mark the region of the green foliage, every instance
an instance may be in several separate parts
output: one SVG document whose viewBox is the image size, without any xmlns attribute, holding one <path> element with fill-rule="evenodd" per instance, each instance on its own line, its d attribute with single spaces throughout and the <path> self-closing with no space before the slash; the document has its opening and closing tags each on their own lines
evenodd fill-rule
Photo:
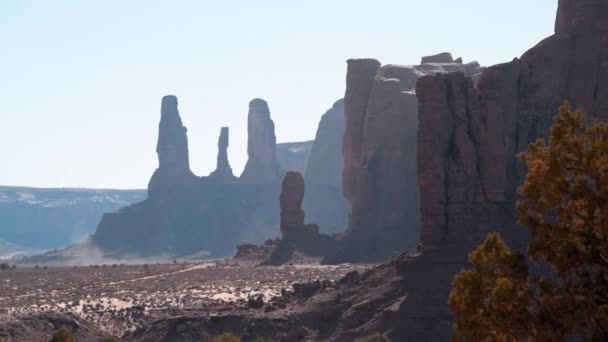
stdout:
<svg viewBox="0 0 608 342">
<path fill-rule="evenodd" d="M 510 251 L 498 234 L 492 234 L 468 257 L 474 269 L 462 271 L 455 276 L 449 300 L 450 307 L 455 316 L 455 338 L 477 341 L 530 341 L 561 340 L 574 335 L 591 340 L 608 340 L 608 123 L 590 122 L 582 111 L 571 112 L 568 105 L 564 104 L 554 119 L 548 145 L 541 139 L 529 145 L 528 151 L 518 156 L 528 169 L 525 181 L 518 191 L 523 198 L 516 204 L 520 216 L 519 223 L 528 227 L 531 235 L 528 251 L 529 261 L 520 253 Z M 551 277 L 545 278 L 529 273 L 527 263 L 552 271 Z"/>
<path fill-rule="evenodd" d="M 50 342 L 77 342 L 77 340 L 67 328 L 63 327 L 54 332 L 54 333 L 49 341 Z"/>
<path fill-rule="evenodd" d="M 217 336 L 212 339 L 212 342 L 241 342 L 241 338 L 231 333 L 225 332 L 220 335 Z"/>
<path fill-rule="evenodd" d="M 387 336 L 379 334 L 374 334 L 372 335 L 355 339 L 355 342 L 391 342 L 391 341 Z"/>
</svg>

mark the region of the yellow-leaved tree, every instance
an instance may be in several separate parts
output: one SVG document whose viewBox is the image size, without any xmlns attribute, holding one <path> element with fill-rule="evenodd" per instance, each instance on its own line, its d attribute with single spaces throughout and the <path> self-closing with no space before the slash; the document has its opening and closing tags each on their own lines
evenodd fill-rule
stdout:
<svg viewBox="0 0 608 342">
<path fill-rule="evenodd" d="M 541 139 L 529 145 L 528 151 L 518 156 L 528 169 L 524 184 L 517 190 L 522 197 L 517 203 L 520 224 L 529 228 L 531 237 L 527 255 L 508 249 L 498 233 L 492 234 L 468 257 L 474 268 L 462 271 L 454 277 L 452 291 L 449 297 L 449 306 L 454 315 L 454 339 L 473 341 L 559 341 L 573 335 L 586 340 L 608 341 L 608 123 L 591 120 L 581 111 L 572 111 L 566 102 L 554 118 L 548 143 Z"/>
</svg>

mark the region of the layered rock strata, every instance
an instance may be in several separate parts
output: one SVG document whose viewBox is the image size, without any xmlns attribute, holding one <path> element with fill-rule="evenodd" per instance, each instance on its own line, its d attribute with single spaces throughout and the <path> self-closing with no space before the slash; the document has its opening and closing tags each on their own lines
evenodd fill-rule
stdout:
<svg viewBox="0 0 608 342">
<path fill-rule="evenodd" d="M 482 69 L 475 62 L 464 65 L 461 60 L 453 61 L 450 53 L 423 58 L 424 64 L 416 66 L 387 65 L 383 66 L 378 61 L 371 59 L 348 60 L 345 106 L 346 126 L 342 149 L 344 166 L 343 173 L 343 192 L 348 204 L 348 227 L 343 243 L 336 260 L 359 260 L 380 259 L 400 253 L 404 248 L 411 248 L 418 243 L 420 216 L 417 175 L 417 157 L 418 103 L 415 91 L 416 82 L 420 77 L 430 74 L 442 74 L 455 71 L 475 73 Z"/>
</svg>

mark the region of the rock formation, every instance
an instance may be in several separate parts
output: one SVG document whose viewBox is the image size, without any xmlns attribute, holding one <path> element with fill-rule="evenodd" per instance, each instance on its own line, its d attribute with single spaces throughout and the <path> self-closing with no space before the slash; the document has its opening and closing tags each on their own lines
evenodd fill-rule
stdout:
<svg viewBox="0 0 608 342">
<path fill-rule="evenodd" d="M 276 237 L 279 232 L 279 211 L 275 201 L 279 195 L 279 169 L 276 162 L 274 128 L 266 103 L 261 100 L 253 100 L 250 105 L 249 122 L 249 162 L 242 182 L 232 175 L 227 153 L 229 143 L 228 128 L 222 128 L 218 142 L 217 169 L 208 177 L 196 177 L 189 169 L 186 129 L 183 125 L 177 109 L 177 99 L 173 96 L 163 97 L 157 152 L 159 157 L 159 166 L 150 181 L 147 199 L 113 213 L 105 214 L 92 238 L 84 243 L 54 254 L 53 258 L 66 254 L 78 254 L 74 250 L 94 249 L 104 256 L 117 257 L 127 256 L 188 255 L 197 253 L 211 257 L 221 257 L 232 254 L 237 244 L 248 242 L 260 243 L 269 237 Z"/>
<path fill-rule="evenodd" d="M 344 102 L 341 98 L 321 118 L 304 176 L 307 191 L 304 199 L 303 206 L 309 221 L 319 224 L 321 231 L 328 233 L 342 232 L 346 227 L 346 219 L 347 215 L 346 202 L 342 193 L 342 170 L 343 166 L 341 150 L 345 127 L 344 108 Z"/>
<path fill-rule="evenodd" d="M 276 146 L 276 155 L 279 166 L 282 170 L 289 171 L 297 171 L 303 174 L 305 173 L 311 151 L 314 141 L 295 142 L 279 143 Z"/>
<path fill-rule="evenodd" d="M 300 172 L 288 171 L 285 176 L 282 183 L 282 189 L 280 197 L 280 205 L 281 215 L 280 224 L 281 232 L 284 237 L 288 237 L 290 232 L 305 224 L 304 223 L 304 212 L 301 207 L 304 196 L 304 180 Z"/>
<path fill-rule="evenodd" d="M 240 177 L 241 182 L 249 184 L 279 184 L 283 175 L 283 171 L 279 167 L 276 156 L 276 139 L 275 135 L 274 124 L 271 118 L 267 102 L 261 99 L 254 99 L 249 103 L 248 124 L 248 160 Z"/>
<path fill-rule="evenodd" d="M 546 39 L 517 59 L 511 62 L 491 67 L 484 71 L 476 90 L 471 81 L 459 73 L 420 78 L 418 85 L 418 95 L 420 102 L 419 163 L 422 217 L 422 243 L 436 244 L 442 241 L 457 241 L 461 239 L 477 242 L 489 231 L 504 228 L 508 240 L 514 233 L 507 230 L 514 222 L 512 211 L 516 188 L 521 182 L 524 171 L 514 156 L 537 138 L 547 136 L 553 117 L 562 101 L 567 100 L 576 108 L 582 108 L 595 117 L 608 119 L 608 3 L 604 1 L 559 1 L 555 35 Z M 512 237 L 514 245 L 520 238 Z"/>
<path fill-rule="evenodd" d="M 233 174 L 231 167 L 229 163 L 227 151 L 229 144 L 229 127 L 222 127 L 220 132 L 220 136 L 218 140 L 218 146 L 217 165 L 215 170 L 208 176 L 212 179 L 219 181 L 232 181 L 237 179 Z"/>
<path fill-rule="evenodd" d="M 157 169 L 150 180 L 148 187 L 148 195 L 153 198 L 171 192 L 193 186 L 196 182 L 196 178 L 190 170 L 188 149 L 187 130 L 183 125 L 177 107 L 178 104 L 177 97 L 171 95 L 163 97 L 161 105 L 161 119 L 159 125 L 158 139 L 156 151 L 158 156 L 159 164 Z"/>
<path fill-rule="evenodd" d="M 421 64 L 434 63 L 453 63 L 454 61 L 453 57 L 452 57 L 451 53 L 447 52 L 443 52 L 435 55 L 422 57 L 421 60 Z M 462 64 L 462 62 L 460 59 L 460 64 Z"/>
<path fill-rule="evenodd" d="M 345 103 L 346 129 L 342 146 L 344 164 L 343 177 L 343 191 L 348 204 L 348 227 L 344 250 L 338 251 L 345 254 L 337 258 L 366 260 L 385 258 L 417 245 L 420 225 L 419 201 L 417 181 L 416 144 L 418 125 L 418 104 L 415 92 L 415 85 L 419 77 L 429 74 L 439 74 L 455 71 L 467 72 L 461 61 L 454 63 L 449 53 L 439 55 L 423 58 L 424 64 L 418 66 L 382 65 L 377 61 L 370 59 L 349 60 L 348 65 Z M 468 69 L 473 73 L 479 70 L 478 64 L 472 64 Z M 370 245 L 383 247 L 369 248 Z"/>
<path fill-rule="evenodd" d="M 597 118 L 608 120 L 608 2 L 589 0 L 568 1 L 560 0 L 555 34 L 539 43 L 520 58 L 507 63 L 490 67 L 483 71 L 477 87 L 462 73 L 421 77 L 418 81 L 417 92 L 419 102 L 418 171 L 421 211 L 421 253 L 413 258 L 400 257 L 396 266 L 405 277 L 415 274 L 401 290 L 408 295 L 394 311 L 400 322 L 392 332 L 391 337 L 398 340 L 445 340 L 451 334 L 451 318 L 446 303 L 452 277 L 463 267 L 469 267 L 466 256 L 490 231 L 498 231 L 512 248 L 524 249 L 527 242 L 526 229 L 517 225 L 514 207 L 517 186 L 521 183 L 524 170 L 514 156 L 537 138 L 547 136 L 552 119 L 563 100 L 567 100 L 576 108 L 581 108 Z M 389 319 L 379 317 L 377 324 L 390 325 Z"/>
<path fill-rule="evenodd" d="M 252 259 L 260 259 L 259 255 L 268 256 L 267 250 L 272 249 L 272 254 L 261 264 L 270 265 L 279 265 L 291 261 L 295 252 L 298 251 L 305 257 L 313 257 L 320 258 L 326 256 L 331 248 L 335 245 L 335 242 L 330 236 L 319 233 L 319 226 L 316 224 L 305 224 L 305 214 L 302 208 L 302 203 L 304 196 L 304 179 L 300 172 L 293 171 L 288 171 L 283 179 L 280 197 L 280 227 L 282 238 L 277 241 L 268 240 L 263 246 L 253 246 L 249 244 L 237 246 L 238 251 L 237 258 Z"/>
<path fill-rule="evenodd" d="M 421 245 L 364 274 L 351 274 L 338 283 L 335 290 L 319 293 L 303 301 L 290 304 L 304 327 L 324 337 L 347 341 L 374 333 L 386 333 L 394 341 L 448 341 L 452 332 L 452 317 L 446 303 L 454 274 L 468 266 L 467 255 L 489 231 L 499 231 L 511 247 L 521 248 L 527 243 L 526 228 L 517 226 L 513 208 L 516 188 L 521 181 L 523 171 L 515 158 L 516 153 L 525 149 L 528 143 L 540 137 L 546 137 L 553 116 L 564 99 L 600 119 L 608 120 L 608 2 L 588 0 L 568 1 L 561 0 L 559 6 L 556 33 L 527 52 L 518 60 L 484 69 L 476 89 L 474 81 L 462 72 L 424 76 L 417 80 L 418 117 L 419 123 L 416 154 L 422 214 Z M 379 99 L 389 99 L 396 94 L 400 77 L 381 88 L 374 83 L 379 63 L 368 60 L 349 61 L 346 98 L 347 127 L 345 137 L 345 190 L 351 207 L 350 220 L 357 222 L 374 219 L 374 209 L 356 203 L 361 199 L 360 185 L 374 197 L 374 187 L 368 186 L 370 177 L 365 159 L 377 152 L 364 149 L 366 140 L 372 139 L 369 134 L 357 141 L 357 128 L 367 133 L 366 116 Z M 387 105 L 376 125 L 392 118 L 393 107 Z M 373 176 L 384 174 L 385 170 L 374 168 Z M 382 91 L 374 96 L 374 86 Z M 383 180 L 396 182 L 398 177 Z M 408 174 L 402 169 L 401 177 Z"/>
</svg>

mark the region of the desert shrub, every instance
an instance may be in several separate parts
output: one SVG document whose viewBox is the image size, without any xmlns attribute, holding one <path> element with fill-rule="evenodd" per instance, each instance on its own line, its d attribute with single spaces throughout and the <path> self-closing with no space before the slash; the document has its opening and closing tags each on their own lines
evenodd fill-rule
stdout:
<svg viewBox="0 0 608 342">
<path fill-rule="evenodd" d="M 241 339 L 237 336 L 231 333 L 225 332 L 217 336 L 212 339 L 212 342 L 241 342 Z"/>
<path fill-rule="evenodd" d="M 355 339 L 355 342 L 391 342 L 391 341 L 387 336 L 379 334 L 374 334 L 372 335 Z"/>
<path fill-rule="evenodd" d="M 273 342 L 275 341 L 269 338 L 259 337 L 255 339 L 254 342 Z"/>
<path fill-rule="evenodd" d="M 105 337 L 97 340 L 97 342 L 120 342 L 120 339 L 116 337 Z"/>
<path fill-rule="evenodd" d="M 1 263 L 0 266 L 0 270 L 5 271 L 9 269 L 10 267 L 8 263 Z"/>
<path fill-rule="evenodd" d="M 77 342 L 77 340 L 67 328 L 63 327 L 54 332 L 54 333 L 49 341 L 50 342 Z"/>
<path fill-rule="evenodd" d="M 454 277 L 452 291 L 449 297 L 449 305 L 455 317 L 455 340 L 480 341 L 563 341 L 574 335 L 585 341 L 608 341 L 608 123 L 589 119 L 583 111 L 572 111 L 565 103 L 555 117 L 548 141 L 542 139 L 530 144 L 527 151 L 518 156 L 528 170 L 524 183 L 518 191 L 522 198 L 517 202 L 520 224 L 529 228 L 531 236 L 527 255 L 510 249 L 497 233 L 490 234 L 482 244 L 470 254 L 469 259 L 474 268 L 462 271 Z M 546 270 L 542 275 L 534 274 L 536 269 Z"/>
</svg>

